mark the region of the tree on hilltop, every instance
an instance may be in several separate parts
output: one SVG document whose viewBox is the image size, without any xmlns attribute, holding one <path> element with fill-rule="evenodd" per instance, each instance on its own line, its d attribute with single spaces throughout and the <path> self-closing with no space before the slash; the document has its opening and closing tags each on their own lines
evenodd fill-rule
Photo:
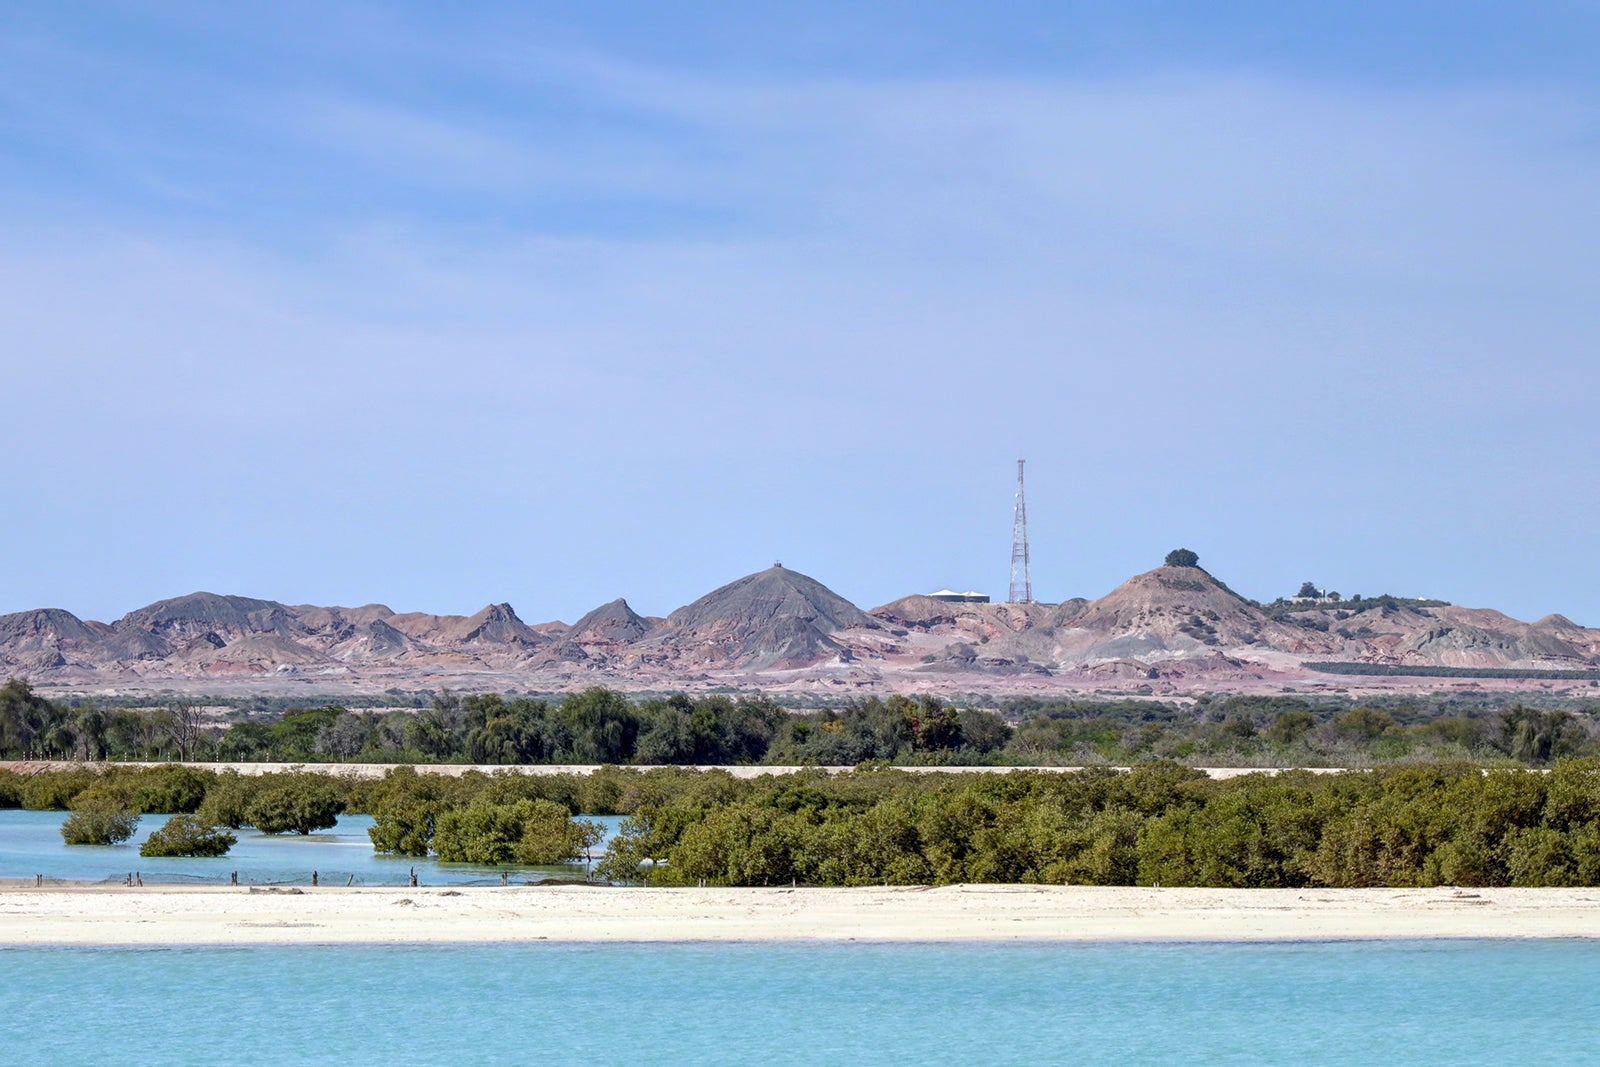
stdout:
<svg viewBox="0 0 1600 1067">
<path fill-rule="evenodd" d="M 1194 552 L 1186 548 L 1179 548 L 1171 551 L 1167 554 L 1164 561 L 1166 566 L 1181 567 L 1198 567 L 1199 556 Z"/>
</svg>

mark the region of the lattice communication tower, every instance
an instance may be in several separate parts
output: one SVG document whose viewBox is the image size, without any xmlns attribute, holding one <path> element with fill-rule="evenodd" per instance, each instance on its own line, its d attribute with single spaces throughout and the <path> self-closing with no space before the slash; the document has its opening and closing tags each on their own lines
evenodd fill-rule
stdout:
<svg viewBox="0 0 1600 1067">
<path fill-rule="evenodd" d="M 1019 458 L 1017 462 L 1017 483 L 1015 500 L 1010 579 L 1009 601 L 1015 603 L 1033 603 L 1031 581 L 1024 484 L 1024 460 Z"/>
</svg>

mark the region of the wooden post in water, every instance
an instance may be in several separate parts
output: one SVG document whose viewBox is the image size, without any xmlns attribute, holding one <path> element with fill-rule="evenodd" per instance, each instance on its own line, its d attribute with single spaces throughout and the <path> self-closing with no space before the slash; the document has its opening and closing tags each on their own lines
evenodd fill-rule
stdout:
<svg viewBox="0 0 1600 1067">
<path fill-rule="evenodd" d="M 418 887 L 418 882 L 417 875 L 414 867 L 412 867 L 410 873 L 410 887 Z"/>
<path fill-rule="evenodd" d="M 319 883 L 319 878 L 317 870 L 313 870 L 312 875 L 312 886 L 317 887 Z"/>
</svg>

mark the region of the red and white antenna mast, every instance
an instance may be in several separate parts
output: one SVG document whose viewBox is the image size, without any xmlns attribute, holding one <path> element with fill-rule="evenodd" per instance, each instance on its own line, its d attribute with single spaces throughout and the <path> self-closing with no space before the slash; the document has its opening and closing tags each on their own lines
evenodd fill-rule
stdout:
<svg viewBox="0 0 1600 1067">
<path fill-rule="evenodd" d="M 1010 579 L 1009 601 L 1015 603 L 1033 603 L 1031 580 L 1024 486 L 1024 459 L 1017 460 L 1017 483 L 1015 500 Z"/>
</svg>

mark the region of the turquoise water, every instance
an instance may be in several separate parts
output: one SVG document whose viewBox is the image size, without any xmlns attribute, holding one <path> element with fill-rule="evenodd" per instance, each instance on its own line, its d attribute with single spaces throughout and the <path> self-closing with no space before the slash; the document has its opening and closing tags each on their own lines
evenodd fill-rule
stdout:
<svg viewBox="0 0 1600 1067">
<path fill-rule="evenodd" d="M 147 882 L 227 883 L 235 870 L 242 884 L 309 884 L 314 870 L 323 885 L 406 885 L 414 867 L 422 884 L 498 884 L 504 872 L 514 881 L 554 877 L 584 877 L 583 864 L 539 868 L 491 867 L 375 854 L 366 831 L 373 824 L 369 816 L 341 816 L 335 829 L 310 835 L 265 835 L 248 828 L 236 832 L 238 841 L 224 858 L 143 858 L 137 848 L 168 816 L 143 815 L 133 840 L 120 846 L 67 846 L 58 832 L 67 812 L 0 810 L 0 879 L 31 879 L 41 875 L 48 881 L 120 882 L 133 871 Z M 614 833 L 619 817 L 594 817 Z"/>
<path fill-rule="evenodd" d="M 0 949 L 0 986 L 10 991 L 0 1027 L 7 1062 L 64 1064 L 243 1063 L 848 1063 L 1048 1063 L 1479 1064 L 1596 1062 L 1600 996 L 1600 943 L 1480 941 L 1189 945 L 574 945 L 112 949 Z"/>
</svg>

